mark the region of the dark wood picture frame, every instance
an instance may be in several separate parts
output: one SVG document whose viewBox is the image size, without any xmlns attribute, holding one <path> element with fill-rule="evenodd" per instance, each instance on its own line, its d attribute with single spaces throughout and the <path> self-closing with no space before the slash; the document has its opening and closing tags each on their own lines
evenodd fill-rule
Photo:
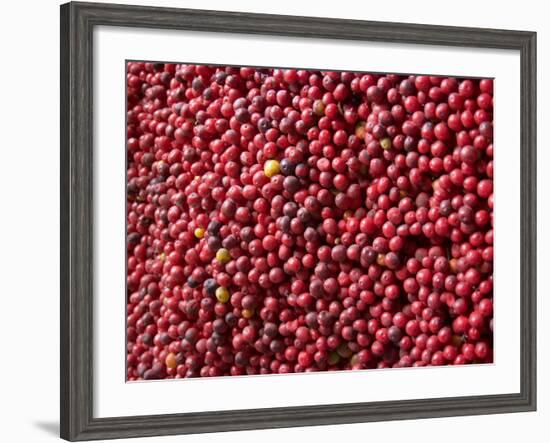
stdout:
<svg viewBox="0 0 550 443">
<path fill-rule="evenodd" d="M 87 3 L 69 3 L 61 6 L 61 164 L 61 215 L 61 391 L 60 395 L 61 437 L 70 441 L 83 440 L 305 426 L 466 415 L 534 411 L 536 407 L 536 33 L 531 32 L 303 17 Z M 97 418 L 93 417 L 93 259 L 93 209 L 92 80 L 93 28 L 98 25 L 288 36 L 485 48 L 510 49 L 519 51 L 521 60 L 521 290 L 521 393 L 462 397 L 276 408 L 144 416 Z"/>
</svg>

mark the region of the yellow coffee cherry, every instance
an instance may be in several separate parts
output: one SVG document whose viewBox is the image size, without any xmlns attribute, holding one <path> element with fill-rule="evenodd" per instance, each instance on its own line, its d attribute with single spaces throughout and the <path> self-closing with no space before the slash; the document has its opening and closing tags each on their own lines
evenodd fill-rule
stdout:
<svg viewBox="0 0 550 443">
<path fill-rule="evenodd" d="M 224 287 L 219 286 L 221 287 L 216 288 L 215 295 L 217 299 L 220 303 L 226 303 L 229 301 L 230 295 L 228 290 Z"/>
<path fill-rule="evenodd" d="M 224 264 L 228 262 L 231 258 L 230 254 L 228 250 L 224 248 L 220 248 L 216 253 L 216 260 L 221 263 Z"/>
<path fill-rule="evenodd" d="M 355 134 L 359 139 L 363 140 L 365 136 L 365 124 L 367 124 L 363 121 L 361 121 L 357 123 L 355 127 Z"/>
<path fill-rule="evenodd" d="M 380 147 L 381 145 L 382 149 L 387 150 L 391 148 L 392 147 L 392 143 L 391 139 L 386 137 L 380 141 Z"/>
<path fill-rule="evenodd" d="M 338 363 L 340 359 L 340 358 L 339 354 L 335 351 L 331 351 L 333 352 L 330 352 L 328 358 L 328 362 L 330 365 L 334 365 Z"/>
<path fill-rule="evenodd" d="M 174 353 L 170 353 L 166 356 L 165 363 L 167 367 L 167 368 L 174 369 L 177 367 L 176 357 Z"/>
<path fill-rule="evenodd" d="M 272 177 L 276 175 L 280 172 L 280 165 L 279 161 L 275 160 L 267 160 L 264 166 L 264 174 L 268 177 Z"/>
<path fill-rule="evenodd" d="M 250 319 L 254 314 L 254 310 L 252 309 L 243 309 L 242 312 L 242 316 L 247 319 Z"/>
<path fill-rule="evenodd" d="M 199 227 L 194 230 L 194 234 L 196 238 L 201 239 L 204 237 L 205 231 L 204 229 Z"/>
<path fill-rule="evenodd" d="M 322 100 L 315 100 L 315 101 L 312 108 L 314 113 L 320 116 L 323 116 L 325 111 L 325 106 Z"/>
</svg>

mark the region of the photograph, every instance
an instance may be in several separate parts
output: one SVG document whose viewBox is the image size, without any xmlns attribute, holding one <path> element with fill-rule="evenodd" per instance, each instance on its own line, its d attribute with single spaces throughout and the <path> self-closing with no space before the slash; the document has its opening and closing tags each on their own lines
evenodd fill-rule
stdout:
<svg viewBox="0 0 550 443">
<path fill-rule="evenodd" d="M 460 443 L 542 442 L 550 424 L 550 384 L 543 381 L 550 368 L 550 331 L 544 319 L 550 314 L 550 229 L 550 197 L 550 129 L 550 10 L 543 1 L 487 2 L 464 0 L 449 6 L 437 0 L 396 0 L 389 4 L 340 0 L 336 2 L 189 0 L 32 0 L 5 3 L 2 25 L 2 154 L 2 267 L 2 361 L 0 365 L 1 443 L 123 442 L 180 443 L 349 443 L 353 442 Z"/>
<path fill-rule="evenodd" d="M 127 284 L 126 352 L 128 381 L 398 368 L 493 364 L 493 280 L 494 178 L 493 88 L 499 79 L 434 75 L 197 64 L 131 60 L 126 62 L 126 184 Z"/>
<path fill-rule="evenodd" d="M 406 420 L 533 412 L 537 407 L 537 31 L 528 27 L 502 26 L 489 15 L 486 23 L 426 22 L 421 11 L 413 17 L 363 15 L 340 17 L 333 11 L 287 15 L 278 11 L 245 11 L 70 2 L 60 7 L 60 438 L 72 441 L 383 422 Z"/>
</svg>

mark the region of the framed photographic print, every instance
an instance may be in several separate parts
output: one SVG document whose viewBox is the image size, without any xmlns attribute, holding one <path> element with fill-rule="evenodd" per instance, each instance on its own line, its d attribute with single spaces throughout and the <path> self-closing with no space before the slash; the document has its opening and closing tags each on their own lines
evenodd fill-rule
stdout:
<svg viewBox="0 0 550 443">
<path fill-rule="evenodd" d="M 531 32 L 70 2 L 61 6 L 61 437 L 70 441 L 527 411 L 536 409 L 536 61 L 536 34 Z"/>
</svg>

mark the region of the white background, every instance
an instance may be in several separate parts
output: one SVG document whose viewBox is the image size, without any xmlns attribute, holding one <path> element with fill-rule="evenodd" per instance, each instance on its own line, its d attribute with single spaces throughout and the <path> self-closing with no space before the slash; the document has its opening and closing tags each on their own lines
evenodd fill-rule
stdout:
<svg viewBox="0 0 550 443">
<path fill-rule="evenodd" d="M 58 192 L 58 141 L 59 14 L 57 1 L 34 1 L 27 0 L 2 8 L 0 80 L 1 162 L 3 167 L 0 176 L 2 199 L 0 277 L 2 355 L 0 359 L 0 403 L 2 416 L 0 434 L 3 441 L 16 442 L 54 441 L 58 431 L 58 273 Z M 150 439 L 143 441 L 175 442 L 245 442 L 364 440 L 440 442 L 485 441 L 542 441 L 544 437 L 532 438 L 547 428 L 550 417 L 550 393 L 545 375 L 550 369 L 550 350 L 543 344 L 549 340 L 549 327 L 541 321 L 548 312 L 548 302 L 544 295 L 550 287 L 544 271 L 549 265 L 550 236 L 541 227 L 550 222 L 550 202 L 545 191 L 550 185 L 550 177 L 546 170 L 550 165 L 550 137 L 545 131 L 550 117 L 548 80 L 550 57 L 550 32 L 547 27 L 549 17 L 541 2 L 532 1 L 494 3 L 462 0 L 451 12 L 438 1 L 411 2 L 398 0 L 391 2 L 391 8 L 352 0 L 325 3 L 288 1 L 264 2 L 203 1 L 156 1 L 159 5 L 320 16 L 472 26 L 524 29 L 538 31 L 539 171 L 539 411 L 535 413 L 305 428 Z M 135 0 L 129 3 L 148 3 Z"/>
<path fill-rule="evenodd" d="M 94 205 L 95 215 L 94 248 L 94 416 L 103 417 L 275 407 L 494 394 L 519 392 L 519 302 L 520 198 L 519 183 L 520 61 L 518 51 L 473 50 L 466 48 L 450 48 L 278 37 L 101 27 L 94 32 Z M 319 67 L 357 71 L 415 72 L 445 75 L 495 77 L 495 135 L 497 172 L 495 177 L 496 219 L 500 220 L 495 238 L 495 293 L 499 295 L 495 310 L 495 364 L 440 368 L 410 368 L 397 370 L 324 372 L 308 374 L 185 380 L 133 383 L 124 383 L 125 365 L 124 349 L 126 301 L 123 275 L 125 271 L 125 150 L 124 112 L 125 92 L 123 71 L 126 59 L 153 60 L 175 60 L 239 65 Z M 333 384 L 334 389 L 318 389 L 325 384 Z M 240 395 L 247 390 L 255 395 Z M 215 391 L 215 397 L 203 393 Z"/>
</svg>

